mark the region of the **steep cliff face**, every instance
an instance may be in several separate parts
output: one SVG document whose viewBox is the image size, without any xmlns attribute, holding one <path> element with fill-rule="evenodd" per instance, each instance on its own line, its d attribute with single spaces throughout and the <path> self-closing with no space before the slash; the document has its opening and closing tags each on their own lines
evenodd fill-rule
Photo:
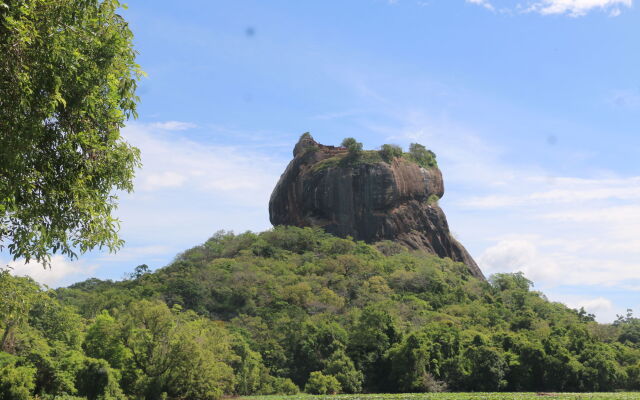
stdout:
<svg viewBox="0 0 640 400">
<path fill-rule="evenodd" d="M 461 262 L 467 265 L 474 276 L 484 279 L 482 272 L 464 247 L 451 236 L 444 211 L 437 205 L 437 200 L 444 195 L 444 187 L 441 172 L 437 167 L 425 168 L 400 156 L 384 161 L 377 152 L 365 152 L 358 157 L 351 157 L 345 148 L 320 145 L 309 135 L 304 135 L 294 148 L 294 157 L 281 177 L 272 194 L 269 206 L 270 218 L 272 225 L 320 226 L 330 233 L 343 237 L 349 236 L 370 243 L 385 240 L 395 241 L 411 249 L 424 251 Z"/>
</svg>

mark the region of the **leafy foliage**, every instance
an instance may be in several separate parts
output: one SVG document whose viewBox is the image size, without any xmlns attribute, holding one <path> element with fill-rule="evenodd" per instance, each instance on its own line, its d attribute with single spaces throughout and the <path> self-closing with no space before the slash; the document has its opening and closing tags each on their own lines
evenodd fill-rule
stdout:
<svg viewBox="0 0 640 400">
<path fill-rule="evenodd" d="M 490 400 L 588 400 L 637 400 L 638 394 L 634 392 L 600 393 L 583 393 L 579 394 L 573 393 L 526 393 L 520 392 L 516 393 L 474 392 L 469 392 L 465 393 L 410 393 L 394 394 L 390 393 L 378 394 L 367 394 L 341 395 L 338 399 L 345 400 Z M 282 396 L 271 396 L 267 397 L 259 396 L 245 397 L 246 400 L 291 400 L 291 398 Z M 294 400 L 316 400 L 327 399 L 327 396 L 321 395 L 307 395 L 296 396 Z"/>
<path fill-rule="evenodd" d="M 411 160 L 424 168 L 432 168 L 437 167 L 436 155 L 433 151 L 426 149 L 426 147 L 420 144 L 416 143 L 411 143 L 410 145 L 409 152 L 405 155 L 407 159 Z"/>
<path fill-rule="evenodd" d="M 385 144 L 381 146 L 380 153 L 382 157 L 386 162 L 390 162 L 396 158 L 402 157 L 403 153 L 402 148 L 396 145 L 390 144 Z"/>
<path fill-rule="evenodd" d="M 411 144 L 410 151 L 405 154 L 400 146 L 389 144 L 385 144 L 381 146 L 380 150 L 363 150 L 363 144 L 358 142 L 353 138 L 345 138 L 341 145 L 349 151 L 346 153 L 338 154 L 320 161 L 311 168 L 315 172 L 337 167 L 353 167 L 361 165 L 372 164 L 383 162 L 390 163 L 395 159 L 402 158 L 410 162 L 415 163 L 424 168 L 433 168 L 437 167 L 436 156 L 431 150 L 427 150 L 424 146 L 416 143 Z"/>
<path fill-rule="evenodd" d="M 316 371 L 311 373 L 307 383 L 305 387 L 305 392 L 313 394 L 335 394 L 341 391 L 341 387 L 339 381 L 334 377 L 330 375 L 324 375 L 322 372 Z"/>
<path fill-rule="evenodd" d="M 13 362 L 9 362 L 0 368 L 0 398 L 11 400 L 29 400 L 32 396 L 33 391 L 35 386 L 34 383 L 35 368 L 24 366 L 16 366 Z"/>
<path fill-rule="evenodd" d="M 362 153 L 363 149 L 363 145 L 361 142 L 357 142 L 356 139 L 352 138 L 353 137 L 349 137 L 347 138 L 346 138 L 342 141 L 341 146 L 346 148 L 348 151 L 350 157 L 355 158 L 359 156 Z"/>
<path fill-rule="evenodd" d="M 488 283 L 473 278 L 462 264 L 419 253 L 412 253 L 386 242 L 376 246 L 332 236 L 313 228 L 279 227 L 263 233 L 233 234 L 221 231 L 201 245 L 181 253 L 171 265 L 152 273 L 135 274 L 120 282 L 89 280 L 54 292 L 44 291 L 27 279 L 0 274 L 0 285 L 26 301 L 22 307 L 1 307 L 0 332 L 12 331 L 10 343 L 0 355 L 0 371 L 6 364 L 23 368 L 20 377 L 2 378 L 25 393 L 58 396 L 217 399 L 224 395 L 297 393 L 300 387 L 311 393 L 481 391 L 606 391 L 640 388 L 640 350 L 633 340 L 636 319 L 630 314 L 609 325 L 598 324 L 582 312 L 546 300 L 523 274 L 495 274 Z M 92 386 L 85 384 L 90 380 L 101 384 Z"/>
<path fill-rule="evenodd" d="M 117 199 L 112 193 L 113 189 L 131 191 L 134 167 L 139 165 L 139 152 L 121 138 L 120 129 L 128 117 L 136 115 L 136 81 L 143 74 L 135 63 L 135 52 L 132 47 L 132 34 L 126 22 L 117 12 L 120 5 L 119 0 L 1 0 L 0 5 L 0 80 L 0 238 L 14 258 L 34 259 L 46 264 L 51 253 L 59 252 L 70 257 L 93 248 L 105 246 L 114 251 L 123 244 L 117 235 L 118 221 L 111 216 Z"/>
</svg>

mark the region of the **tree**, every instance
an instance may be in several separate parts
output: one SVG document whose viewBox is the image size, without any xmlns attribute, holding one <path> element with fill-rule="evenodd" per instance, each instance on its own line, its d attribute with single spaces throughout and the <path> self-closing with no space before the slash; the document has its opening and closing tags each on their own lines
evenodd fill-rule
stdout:
<svg viewBox="0 0 640 400">
<path fill-rule="evenodd" d="M 396 158 L 402 157 L 403 153 L 402 148 L 396 145 L 390 144 L 383 144 L 380 149 L 380 153 L 383 159 L 389 162 Z"/>
<path fill-rule="evenodd" d="M 312 394 L 335 394 L 341 392 L 341 387 L 339 381 L 334 377 L 330 375 L 325 375 L 318 371 L 316 371 L 311 373 L 307 383 L 305 387 L 305 392 Z"/>
<path fill-rule="evenodd" d="M 618 341 L 622 343 L 626 343 L 634 345 L 640 345 L 640 318 L 633 318 L 633 312 L 631 309 L 627 309 L 626 317 L 619 315 L 616 321 L 612 324 L 620 328 L 620 333 Z"/>
<path fill-rule="evenodd" d="M 14 400 L 27 400 L 32 398 L 32 393 L 34 389 L 34 379 L 35 369 L 30 367 L 20 366 L 18 367 L 12 364 L 0 367 L 0 398 Z"/>
<path fill-rule="evenodd" d="M 97 359 L 102 359 L 107 361 L 112 368 L 121 369 L 125 366 L 126 362 L 130 360 L 130 354 L 121 341 L 120 332 L 121 327 L 118 323 L 108 312 L 103 310 L 103 311 L 88 328 L 83 347 L 87 356 Z"/>
<path fill-rule="evenodd" d="M 338 381 L 342 389 L 346 393 L 359 393 L 362 389 L 362 384 L 364 377 L 363 373 L 355 368 L 353 362 L 342 349 L 338 349 L 331 355 L 323 372 L 324 374 L 335 377 Z"/>
<path fill-rule="evenodd" d="M 171 398 L 194 398 L 206 400 L 219 399 L 223 394 L 232 392 L 234 384 L 234 374 L 231 364 L 238 359 L 232 350 L 232 337 L 222 325 L 205 319 L 197 318 L 194 312 L 179 313 L 179 307 L 174 307 L 171 311 L 163 302 L 142 300 L 130 305 L 122 318 L 122 335 L 124 344 L 132 354 L 133 367 L 139 370 L 144 375 L 137 387 L 131 390 L 135 395 L 156 398 L 166 392 Z"/>
<path fill-rule="evenodd" d="M 333 321 L 329 318 L 324 317 L 314 321 L 310 320 L 305 321 L 295 332 L 290 340 L 290 344 L 292 347 L 292 372 L 291 377 L 295 383 L 302 385 L 311 372 L 322 370 L 333 353 L 344 348 L 344 345 L 347 341 L 347 333 L 337 322 Z"/>
<path fill-rule="evenodd" d="M 168 393 L 171 398 L 214 400 L 221 398 L 225 393 L 232 393 L 234 386 L 234 372 L 231 366 L 237 359 L 237 355 L 232 352 L 232 337 L 221 324 L 204 319 L 189 320 L 195 317 L 195 313 L 187 312 L 187 316 L 178 317 L 178 327 L 175 338 L 174 364 L 169 371 L 165 384 Z M 256 366 L 259 370 L 261 365 Z"/>
<path fill-rule="evenodd" d="M 370 391 L 385 390 L 384 386 L 390 374 L 390 366 L 385 356 L 389 349 L 400 340 L 400 333 L 391 315 L 383 309 L 370 306 L 365 308 L 350 333 L 348 353 L 358 369 L 363 371 L 365 375 L 365 388 Z"/>
<path fill-rule="evenodd" d="M 0 328 L 2 331 L 0 338 L 0 351 L 5 351 L 11 353 L 14 351 L 14 334 L 22 325 L 26 323 L 30 312 L 39 295 L 39 288 L 37 284 L 30 279 L 14 277 L 6 270 L 0 270 Z"/>
<path fill-rule="evenodd" d="M 403 342 L 393 347 L 389 352 L 389 356 L 392 366 L 391 376 L 398 388 L 402 392 L 424 392 L 429 390 L 424 384 L 425 378 L 432 375 L 432 369 L 436 369 L 435 360 L 431 353 L 431 344 L 424 333 L 419 332 L 408 335 Z"/>
<path fill-rule="evenodd" d="M 514 290 L 528 292 L 533 285 L 533 282 L 526 278 L 522 272 L 517 272 L 515 273 L 501 273 L 493 274 L 490 279 L 490 282 L 493 287 L 501 291 Z"/>
<path fill-rule="evenodd" d="M 409 150 L 409 158 L 424 168 L 428 168 L 437 167 L 436 157 L 435 153 L 430 150 L 426 149 L 426 147 L 420 144 L 416 143 L 411 143 Z"/>
<path fill-rule="evenodd" d="M 178 347 L 176 341 L 176 322 L 170 310 L 164 303 L 144 300 L 129 305 L 126 313 L 121 317 L 123 342 L 127 349 L 131 352 L 133 364 L 150 378 L 158 378 L 171 369 L 176 363 L 176 354 Z"/>
<path fill-rule="evenodd" d="M 354 138 L 348 137 L 350 138 L 346 138 L 342 141 L 341 146 L 347 148 L 348 152 L 349 152 L 349 156 L 354 158 L 360 156 L 363 150 L 363 145 L 361 142 L 357 142 Z"/>
<path fill-rule="evenodd" d="M 467 376 L 467 389 L 474 391 L 497 391 L 503 388 L 507 383 L 504 379 L 507 368 L 507 364 L 499 350 L 483 344 L 478 345 L 473 345 L 468 348 L 464 355 L 464 359 L 469 363 L 469 372 Z"/>
<path fill-rule="evenodd" d="M 126 399 L 118 383 L 119 376 L 112 370 L 107 361 L 103 360 L 87 358 L 83 362 L 82 367 L 77 375 L 76 382 L 76 386 L 79 394 L 90 400 L 104 399 L 121 400 Z"/>
<path fill-rule="evenodd" d="M 123 243 L 117 235 L 118 221 L 111 215 L 118 202 L 113 189 L 131 191 L 134 169 L 140 165 L 139 151 L 121 138 L 120 131 L 128 117 L 136 116 L 136 83 L 143 73 L 135 62 L 136 53 L 132 46 L 132 34 L 125 20 L 117 13 L 121 5 L 117 0 L 0 0 L 0 131 L 0 243 L 8 243 L 7 248 L 14 258 L 33 259 L 47 265 L 51 254 L 59 252 L 72 258 L 95 247 L 117 250 Z"/>
<path fill-rule="evenodd" d="M 150 271 L 150 270 L 148 266 L 149 265 L 143 264 L 136 266 L 133 272 L 129 274 L 129 278 L 135 280 L 135 279 L 139 279 L 143 276 L 151 272 Z"/>
</svg>

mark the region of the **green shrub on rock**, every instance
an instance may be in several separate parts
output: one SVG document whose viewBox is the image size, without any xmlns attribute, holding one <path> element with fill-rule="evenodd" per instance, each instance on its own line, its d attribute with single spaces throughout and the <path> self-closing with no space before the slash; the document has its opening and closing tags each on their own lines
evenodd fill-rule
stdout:
<svg viewBox="0 0 640 400">
<path fill-rule="evenodd" d="M 402 157 L 403 153 L 402 148 L 396 145 L 390 144 L 385 144 L 381 146 L 380 155 L 385 161 L 390 162 L 396 158 Z"/>
<path fill-rule="evenodd" d="M 354 138 L 349 137 L 344 139 L 341 144 L 343 148 L 344 147 L 347 148 L 348 152 L 349 152 L 349 156 L 353 157 L 357 157 L 358 156 L 362 153 L 363 149 L 363 145 L 361 142 L 357 142 Z"/>
<path fill-rule="evenodd" d="M 430 168 L 437 167 L 436 156 L 434 152 L 428 149 L 424 146 L 420 144 L 416 143 L 411 143 L 408 155 L 408 158 L 412 161 L 425 168 Z"/>
</svg>

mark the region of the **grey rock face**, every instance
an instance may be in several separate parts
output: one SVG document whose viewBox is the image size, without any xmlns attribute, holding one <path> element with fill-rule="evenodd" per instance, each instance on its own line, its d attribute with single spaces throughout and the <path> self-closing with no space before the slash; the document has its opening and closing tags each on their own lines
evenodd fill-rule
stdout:
<svg viewBox="0 0 640 400">
<path fill-rule="evenodd" d="M 383 240 L 393 240 L 413 250 L 420 250 L 466 264 L 474 276 L 484 279 L 482 272 L 465 248 L 453 238 L 450 233 L 445 214 L 434 199 L 440 199 L 444 194 L 442 174 L 438 168 L 425 168 L 403 158 L 395 158 L 391 162 L 350 160 L 345 148 L 320 145 L 309 135 L 304 135 L 294 149 L 294 157 L 282 175 L 271 196 L 269 206 L 270 218 L 272 225 L 318 226 L 333 234 L 342 237 L 350 236 L 357 240 L 373 243 Z"/>
</svg>

